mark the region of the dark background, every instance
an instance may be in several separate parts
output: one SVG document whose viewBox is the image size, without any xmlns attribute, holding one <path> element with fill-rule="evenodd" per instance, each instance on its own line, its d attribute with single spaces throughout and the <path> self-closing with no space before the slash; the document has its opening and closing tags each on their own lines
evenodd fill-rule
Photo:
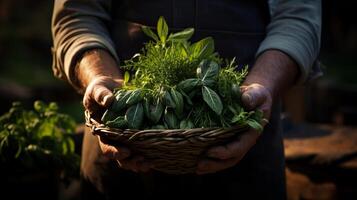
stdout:
<svg viewBox="0 0 357 200">
<path fill-rule="evenodd" d="M 50 28 L 53 2 L 46 0 L 31 1 L 27 0 L 0 0 L 0 114 L 7 112 L 13 101 L 21 101 L 29 106 L 37 99 L 58 102 L 61 111 L 74 117 L 78 123 L 84 123 L 84 118 L 80 95 L 76 94 L 69 84 L 54 77 L 51 69 L 52 61 L 51 46 L 52 42 Z M 326 124 L 330 126 L 353 127 L 357 126 L 357 46 L 357 24 L 355 7 L 351 1 L 343 1 L 323 0 L 323 18 L 321 52 L 319 57 L 324 71 L 324 76 L 306 85 L 293 88 L 284 98 L 284 126 L 286 137 L 290 137 L 289 133 L 293 132 L 302 135 L 317 134 L 316 129 L 301 129 L 307 124 L 311 125 Z M 357 185 L 348 182 L 357 182 L 344 178 L 341 191 L 344 198 L 357 193 L 353 187 Z M 354 170 L 342 173 L 344 177 L 356 177 L 356 167 Z M 332 177 L 341 172 L 334 169 L 328 172 Z M 310 171 L 310 178 L 315 176 L 320 169 Z M 320 173 L 327 181 L 334 181 L 334 179 Z M 299 166 L 307 171 L 307 165 Z M 320 194 L 327 194 L 323 189 Z M 335 181 L 334 185 L 342 185 Z M 72 191 L 77 187 L 73 186 Z"/>
</svg>

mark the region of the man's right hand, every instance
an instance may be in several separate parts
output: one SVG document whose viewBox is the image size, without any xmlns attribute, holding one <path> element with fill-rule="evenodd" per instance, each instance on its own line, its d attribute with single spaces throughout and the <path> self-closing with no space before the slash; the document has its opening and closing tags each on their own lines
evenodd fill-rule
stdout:
<svg viewBox="0 0 357 200">
<path fill-rule="evenodd" d="M 77 86 L 82 91 L 84 91 L 83 104 L 85 108 L 92 114 L 109 107 L 114 100 L 113 89 L 121 86 L 123 81 L 121 74 L 114 59 L 113 59 L 109 53 L 103 50 L 92 50 L 83 56 L 76 70 L 76 75 L 78 84 Z M 129 148 L 109 145 L 98 136 L 99 145 L 104 155 L 111 159 L 117 160 L 118 164 L 124 169 L 131 170 L 137 172 L 146 172 L 150 170 L 150 164 L 144 160 L 142 156 L 131 155 Z"/>
</svg>

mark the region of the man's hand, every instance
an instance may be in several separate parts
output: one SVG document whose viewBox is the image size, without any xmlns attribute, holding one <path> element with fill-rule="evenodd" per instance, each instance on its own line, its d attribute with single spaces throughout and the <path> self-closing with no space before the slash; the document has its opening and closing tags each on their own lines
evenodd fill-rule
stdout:
<svg viewBox="0 0 357 200">
<path fill-rule="evenodd" d="M 262 111 L 266 120 L 269 120 L 270 116 L 273 99 L 277 97 L 292 85 L 294 84 L 299 73 L 297 64 L 288 56 L 282 52 L 277 50 L 268 50 L 259 56 L 252 69 L 245 80 L 241 89 L 243 106 L 250 110 L 258 109 Z M 225 145 L 213 147 L 207 150 L 206 158 L 204 158 L 198 162 L 197 170 L 197 174 L 203 174 L 212 173 L 229 168 L 237 164 L 254 145 L 260 134 L 256 130 L 251 130 L 241 135 L 235 140 Z M 263 126 L 265 126 L 267 121 L 263 120 Z"/>
<path fill-rule="evenodd" d="M 202 174 L 213 173 L 231 167 L 235 165 L 240 161 L 256 142 L 260 134 L 259 132 L 251 128 L 249 131 L 243 134 L 238 136 L 237 139 L 227 144 L 222 146 L 218 146 L 210 148 L 207 152 L 207 158 L 202 159 L 198 164 L 197 170 L 197 174 Z M 242 93 L 242 100 L 243 104 L 246 108 L 250 110 L 256 109 L 263 111 L 265 120 L 269 119 L 271 111 L 272 101 L 272 96 L 268 90 L 263 86 L 259 84 L 252 84 L 250 85 L 241 87 Z M 266 126 L 264 122 L 263 126 Z"/>
<path fill-rule="evenodd" d="M 117 66 L 115 61 L 110 54 L 103 50 L 94 50 L 84 54 L 84 55 L 76 69 L 76 75 L 78 79 L 78 83 L 77 87 L 82 91 L 84 91 L 83 104 L 86 109 L 92 114 L 104 109 L 109 106 L 110 106 L 114 99 L 113 89 L 121 86 L 123 82 L 121 74 Z M 140 156 L 132 155 L 128 148 L 109 145 L 98 136 L 100 147 L 104 155 L 111 159 L 116 159 L 120 167 L 137 172 L 145 172 L 149 171 L 150 167 L 149 163 L 145 162 L 144 158 Z"/>
</svg>

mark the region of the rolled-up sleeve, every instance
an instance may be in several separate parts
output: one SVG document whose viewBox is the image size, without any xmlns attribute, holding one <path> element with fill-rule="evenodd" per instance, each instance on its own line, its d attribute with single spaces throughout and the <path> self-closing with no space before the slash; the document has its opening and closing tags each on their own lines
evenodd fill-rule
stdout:
<svg viewBox="0 0 357 200">
<path fill-rule="evenodd" d="M 111 0 L 55 0 L 52 20 L 52 28 L 53 46 L 52 50 L 53 58 L 53 65 L 52 67 L 55 75 L 62 79 L 66 79 L 73 85 L 75 78 L 74 70 L 78 57 L 84 52 L 91 49 L 99 48 L 107 50 L 118 62 L 118 59 L 113 42 L 110 37 L 108 26 L 111 20 L 110 12 L 111 6 Z"/>
<path fill-rule="evenodd" d="M 320 47 L 321 23 L 321 0 L 277 0 L 270 2 L 271 10 L 271 21 L 267 28 L 267 35 L 261 44 L 256 55 L 258 56 L 265 51 L 271 49 L 277 49 L 289 55 L 299 66 L 301 74 L 299 78 L 299 82 L 302 83 L 315 76 L 320 75 L 317 59 Z"/>
</svg>

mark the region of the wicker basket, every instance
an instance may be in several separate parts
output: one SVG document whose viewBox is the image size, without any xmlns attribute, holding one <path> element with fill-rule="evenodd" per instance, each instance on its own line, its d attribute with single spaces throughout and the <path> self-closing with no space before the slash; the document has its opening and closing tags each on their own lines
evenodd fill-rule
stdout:
<svg viewBox="0 0 357 200">
<path fill-rule="evenodd" d="M 86 121 L 86 126 L 90 127 L 93 134 L 99 135 L 112 145 L 119 144 L 125 145 L 135 153 L 142 155 L 153 164 L 155 170 L 170 174 L 181 174 L 194 173 L 196 169 L 197 160 L 208 147 L 225 143 L 238 134 L 247 130 L 248 126 L 239 126 L 228 128 L 204 128 L 184 129 L 156 130 L 152 129 L 148 130 L 140 130 L 126 129 L 124 130 L 107 127 L 98 120 L 96 120 L 90 116 L 89 112 L 85 111 Z"/>
</svg>

